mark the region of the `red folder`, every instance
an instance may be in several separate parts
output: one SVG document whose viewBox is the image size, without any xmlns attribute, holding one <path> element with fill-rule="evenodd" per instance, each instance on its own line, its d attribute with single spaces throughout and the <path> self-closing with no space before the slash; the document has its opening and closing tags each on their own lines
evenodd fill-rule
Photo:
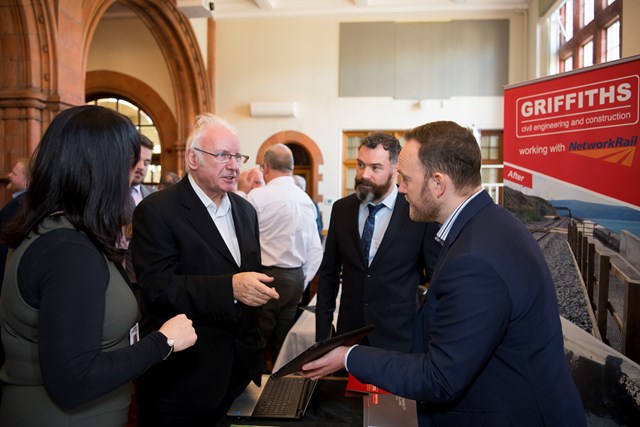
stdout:
<svg viewBox="0 0 640 427">
<path fill-rule="evenodd" d="M 346 390 L 348 392 L 369 393 L 386 394 L 390 393 L 374 385 L 370 384 L 365 384 L 359 381 L 353 376 L 349 373 L 348 379 Z"/>
</svg>

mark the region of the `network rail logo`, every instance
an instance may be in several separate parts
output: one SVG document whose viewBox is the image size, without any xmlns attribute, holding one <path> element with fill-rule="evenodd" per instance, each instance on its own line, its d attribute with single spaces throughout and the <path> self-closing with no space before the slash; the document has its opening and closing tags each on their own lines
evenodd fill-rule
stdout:
<svg viewBox="0 0 640 427">
<path fill-rule="evenodd" d="M 600 159 L 612 163 L 628 167 L 632 166 L 638 140 L 638 136 L 636 135 L 626 139 L 622 137 L 614 138 L 605 141 L 583 142 L 569 142 L 569 152 L 594 159 Z"/>
</svg>

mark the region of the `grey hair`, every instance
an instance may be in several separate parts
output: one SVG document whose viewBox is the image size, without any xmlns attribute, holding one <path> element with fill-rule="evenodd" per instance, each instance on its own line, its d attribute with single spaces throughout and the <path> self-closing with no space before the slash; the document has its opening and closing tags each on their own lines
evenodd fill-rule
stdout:
<svg viewBox="0 0 640 427">
<path fill-rule="evenodd" d="M 201 148 L 201 140 L 203 135 L 208 128 L 212 126 L 220 126 L 225 128 L 237 135 L 236 129 L 225 120 L 209 112 L 196 116 L 193 129 L 188 138 L 186 144 L 185 156 L 188 156 L 189 149 L 194 148 Z M 197 161 L 202 165 L 204 161 L 202 153 L 196 152 Z M 189 168 L 188 163 L 186 161 L 187 168 Z"/>
</svg>

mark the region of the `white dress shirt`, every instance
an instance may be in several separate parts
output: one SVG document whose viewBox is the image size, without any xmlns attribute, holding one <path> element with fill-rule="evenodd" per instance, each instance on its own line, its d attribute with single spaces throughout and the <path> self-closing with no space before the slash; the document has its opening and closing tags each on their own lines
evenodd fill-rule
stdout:
<svg viewBox="0 0 640 427">
<path fill-rule="evenodd" d="M 321 243 L 318 234 L 316 222 L 317 213 L 314 203 L 307 194 L 296 185 L 292 176 L 283 176 L 271 179 L 267 185 L 253 189 L 247 196 L 248 200 L 255 208 L 257 212 L 260 232 L 261 254 L 263 265 L 271 267 L 290 268 L 302 267 L 305 275 L 305 288 L 315 275 L 321 263 L 323 254 Z"/>
<path fill-rule="evenodd" d="M 397 186 L 393 185 L 393 188 L 390 194 L 384 199 L 380 203 L 386 206 L 378 211 L 375 216 L 375 224 L 370 248 L 368 261 L 369 263 L 373 260 L 378 249 L 381 243 L 391 218 L 398 193 Z M 359 233 L 362 238 L 364 226 L 367 218 L 369 214 L 368 203 L 360 203 L 359 216 L 358 220 L 359 226 Z"/>
<path fill-rule="evenodd" d="M 241 266 L 241 257 L 238 239 L 236 234 L 231 210 L 231 206 L 228 195 L 226 193 L 222 196 L 220 206 L 216 205 L 195 182 L 191 175 L 188 175 L 189 182 L 204 205 L 232 255 L 238 266 Z"/>
</svg>

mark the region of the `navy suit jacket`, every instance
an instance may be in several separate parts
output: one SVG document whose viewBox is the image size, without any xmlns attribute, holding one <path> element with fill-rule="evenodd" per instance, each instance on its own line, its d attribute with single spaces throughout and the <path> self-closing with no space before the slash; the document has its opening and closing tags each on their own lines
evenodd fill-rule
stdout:
<svg viewBox="0 0 640 427">
<path fill-rule="evenodd" d="M 234 224 L 241 254 L 241 266 L 237 265 L 205 207 L 185 176 L 179 183 L 149 195 L 135 209 L 133 219 L 132 256 L 142 295 L 143 332 L 157 330 L 167 319 L 184 312 L 192 321 L 198 337 L 195 347 L 173 354 L 166 361 L 153 367 L 139 379 L 138 397 L 184 412 L 195 414 L 215 410 L 230 387 L 235 387 L 230 383 L 233 363 L 239 363 L 250 378 L 259 383 L 262 375 L 264 340 L 259 329 L 257 316 L 259 308 L 247 306 L 240 302 L 234 303 L 232 275 L 244 271 L 261 271 L 260 246 L 256 211 L 246 200 L 232 193 L 226 193 L 230 199 Z"/>
<path fill-rule="evenodd" d="M 523 225 L 512 214 L 495 204 L 487 193 L 481 192 L 461 211 L 445 242 L 424 304 L 419 312 L 414 335 L 413 353 L 401 354 L 360 346 L 351 351 L 347 363 L 349 371 L 362 381 L 375 384 L 395 394 L 417 400 L 420 425 L 469 426 L 586 426 L 584 410 L 564 357 L 562 332 L 554 286 L 545 260 L 537 243 Z"/>
<path fill-rule="evenodd" d="M 319 270 L 316 315 L 316 340 L 328 338 L 336 302 L 336 298 L 341 278 L 343 283 L 337 327 L 337 333 L 344 333 L 373 323 L 376 327 L 367 337 L 368 343 L 377 347 L 401 351 L 410 351 L 413 328 L 418 307 L 418 286 L 426 281 L 425 274 L 431 275 L 441 246 L 434 239 L 439 227 L 436 223 L 420 223 L 412 221 L 409 216 L 409 206 L 403 194 L 398 193 L 392 216 L 380 245 L 371 264 L 367 267 L 362 250 L 358 224 L 359 201 L 355 194 L 340 199 L 333 205 L 323 261 Z"/>
<path fill-rule="evenodd" d="M 24 192 L 19 195 L 11 199 L 0 211 L 0 230 L 4 231 L 10 222 L 20 214 L 26 194 L 26 192 Z M 9 248 L 4 242 L 0 242 L 0 290 L 2 287 L 2 283 L 4 276 L 5 264 Z"/>
</svg>

